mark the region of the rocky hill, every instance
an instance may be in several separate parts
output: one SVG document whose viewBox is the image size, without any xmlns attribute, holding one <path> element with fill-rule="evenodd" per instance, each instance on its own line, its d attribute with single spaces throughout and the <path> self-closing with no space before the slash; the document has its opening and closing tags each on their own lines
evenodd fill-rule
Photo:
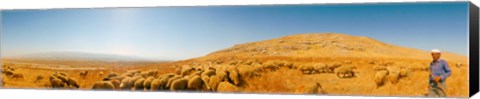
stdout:
<svg viewBox="0 0 480 99">
<path fill-rule="evenodd" d="M 301 34 L 293 35 L 267 40 L 234 45 L 233 47 L 221 50 L 209 54 L 205 57 L 230 56 L 257 57 L 270 56 L 302 57 L 343 57 L 366 58 L 390 58 L 411 59 L 430 60 L 431 58 L 428 51 L 421 50 L 389 44 L 367 37 L 359 36 L 354 36 L 346 34 L 330 33 L 311 33 L 309 34 Z M 442 58 L 457 61 L 462 61 L 468 59 L 464 56 L 463 56 L 448 52 L 444 52 Z"/>
</svg>

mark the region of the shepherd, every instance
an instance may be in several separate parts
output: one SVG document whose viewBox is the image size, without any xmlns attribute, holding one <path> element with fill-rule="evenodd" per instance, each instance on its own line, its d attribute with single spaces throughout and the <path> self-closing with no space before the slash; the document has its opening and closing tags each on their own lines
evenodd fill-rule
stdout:
<svg viewBox="0 0 480 99">
<path fill-rule="evenodd" d="M 438 49 L 434 49 L 432 50 L 431 51 L 431 55 L 433 59 L 433 60 L 430 64 L 430 70 L 429 89 L 428 96 L 431 97 L 445 97 L 447 96 L 445 92 L 446 92 L 446 87 L 447 87 L 445 83 L 447 78 L 451 75 L 451 70 L 446 60 L 440 59 L 441 53 L 442 52 Z"/>
</svg>

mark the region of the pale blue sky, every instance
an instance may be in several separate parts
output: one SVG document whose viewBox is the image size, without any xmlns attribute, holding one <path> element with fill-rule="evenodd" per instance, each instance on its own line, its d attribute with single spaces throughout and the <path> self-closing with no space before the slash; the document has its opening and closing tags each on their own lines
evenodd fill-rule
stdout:
<svg viewBox="0 0 480 99">
<path fill-rule="evenodd" d="M 468 2 L 450 2 L 448 3 L 426 3 L 378 4 L 347 4 L 339 5 L 335 4 L 311 5 L 243 6 L 165 7 L 139 8 L 110 8 L 76 9 L 26 10 L 10 10 L 2 11 L 1 50 L 2 56 L 11 56 L 30 53 L 67 51 L 100 53 L 128 55 L 161 59 L 184 59 L 202 56 L 214 51 L 230 47 L 235 44 L 270 39 L 300 33 L 323 32 L 335 32 L 361 36 L 367 36 L 391 44 L 427 50 L 437 48 L 467 56 L 467 46 Z"/>
</svg>

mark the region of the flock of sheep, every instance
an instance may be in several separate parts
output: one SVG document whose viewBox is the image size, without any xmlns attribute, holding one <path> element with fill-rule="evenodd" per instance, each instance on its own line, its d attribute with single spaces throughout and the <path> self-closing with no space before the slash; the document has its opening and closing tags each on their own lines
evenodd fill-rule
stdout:
<svg viewBox="0 0 480 99">
<path fill-rule="evenodd" d="M 0 72 L 6 76 L 7 77 L 13 79 L 23 79 L 24 77 L 24 75 L 22 73 L 14 71 L 16 70 L 16 69 L 12 67 L 6 65 L 2 65 L 2 68 Z M 5 82 L 2 82 L 2 86 L 3 84 Z"/>
<path fill-rule="evenodd" d="M 102 90 L 121 90 L 144 91 L 157 91 L 161 90 L 182 91 L 208 91 L 231 92 L 235 92 L 239 91 L 238 85 L 240 85 L 241 81 L 239 73 L 237 69 L 232 67 L 230 68 L 218 68 L 208 67 L 204 68 L 200 67 L 194 67 L 186 65 L 176 69 L 175 73 L 159 74 L 157 70 L 142 71 L 136 70 L 130 70 L 123 73 L 119 75 L 112 72 L 101 81 L 94 83 L 91 89 Z"/>
<path fill-rule="evenodd" d="M 356 69 L 356 67 L 351 65 L 346 65 L 342 66 L 342 64 L 337 62 L 333 63 L 327 64 L 322 63 L 308 64 L 306 64 L 300 65 L 298 69 L 304 74 L 308 74 L 323 73 L 334 73 L 340 78 L 350 78 L 355 77 L 355 73 L 354 69 Z M 351 64 L 351 62 L 349 60 L 348 62 L 344 62 L 347 64 Z"/>
<path fill-rule="evenodd" d="M 65 73 L 61 72 L 56 72 L 52 74 L 49 77 L 50 84 L 52 88 L 62 88 L 75 89 L 79 88 L 79 85 L 77 84 L 77 80 L 71 77 L 67 77 L 67 75 Z M 40 79 L 38 78 L 43 76 L 37 76 L 37 81 Z"/>
<path fill-rule="evenodd" d="M 242 75 L 247 77 L 258 76 L 262 74 L 259 74 L 265 72 L 270 71 L 274 71 L 278 69 L 283 68 L 299 70 L 304 74 L 326 73 L 334 73 L 340 78 L 350 78 L 355 77 L 355 73 L 354 69 L 356 69 L 356 67 L 351 65 L 353 63 L 350 61 L 339 62 L 325 63 L 299 63 L 299 64 L 283 60 L 271 60 L 264 62 L 263 63 L 258 61 L 247 60 L 245 61 L 232 61 L 228 64 L 231 65 L 236 65 L 240 67 L 239 69 Z M 241 63 L 243 64 L 238 64 Z"/>
<path fill-rule="evenodd" d="M 282 60 L 270 60 L 262 62 L 255 60 L 238 60 L 234 61 L 221 61 L 205 62 L 203 64 L 196 62 L 192 62 L 188 64 L 176 65 L 175 71 L 170 73 L 159 74 L 158 70 L 141 71 L 139 70 L 129 70 L 119 74 L 115 73 L 110 73 L 104 76 L 103 72 L 97 73 L 98 75 L 103 77 L 102 81 L 96 82 L 89 88 L 99 90 L 119 90 L 142 91 L 160 91 L 164 90 L 177 91 L 207 91 L 230 92 L 237 92 L 241 91 L 245 82 L 243 79 L 250 77 L 256 77 L 261 75 L 262 73 L 274 71 L 283 68 L 298 70 L 304 74 L 327 73 L 335 73 L 340 78 L 350 78 L 355 77 L 355 71 L 356 67 L 352 65 L 351 61 L 324 63 L 304 63 L 298 64 L 293 62 Z M 375 72 L 374 81 L 377 87 L 378 88 L 389 82 L 393 84 L 397 84 L 399 80 L 408 76 L 414 71 L 428 71 L 428 66 L 424 66 L 419 68 L 407 67 L 398 65 L 394 65 L 394 62 L 386 61 L 372 61 L 367 63 L 372 65 Z M 76 79 L 69 77 L 64 72 L 55 72 L 48 77 L 52 88 L 63 88 L 76 89 L 80 87 Z M 309 85 L 305 85 L 301 88 L 296 90 L 295 93 L 323 93 L 320 83 L 315 83 L 313 82 Z M 11 79 L 23 79 L 23 74 L 15 71 L 16 69 L 2 64 L 2 74 Z M 90 71 L 82 71 L 78 74 L 81 79 L 85 79 Z M 43 76 L 37 76 L 35 82 L 43 80 Z M 454 64 L 458 67 L 464 66 L 462 64 Z M 4 82 L 2 81 L 2 86 Z"/>
<path fill-rule="evenodd" d="M 245 60 L 243 61 L 227 61 L 229 62 L 216 61 L 204 64 L 193 62 L 181 66 L 177 65 L 175 71 L 171 73 L 159 74 L 157 70 L 142 71 L 138 70 L 128 70 L 121 74 L 111 73 L 105 76 L 102 81 L 95 82 L 91 88 L 97 90 L 119 90 L 142 91 L 162 91 L 166 90 L 175 91 L 206 91 L 229 92 L 238 92 L 242 89 L 245 82 L 242 78 L 253 77 L 259 76 L 263 73 L 277 70 L 281 68 L 300 69 L 294 64 L 288 61 L 278 60 L 271 60 L 263 62 L 252 60 Z M 310 85 L 305 85 L 303 90 L 295 92 L 308 93 L 321 93 L 321 88 L 319 83 L 313 83 Z M 87 75 L 88 71 L 79 72 L 80 77 L 84 77 Z"/>
<path fill-rule="evenodd" d="M 394 84 L 398 83 L 399 80 L 408 76 L 413 72 L 411 68 L 408 68 L 403 66 L 393 65 L 393 62 L 389 62 L 375 63 L 372 62 L 369 64 L 376 65 L 374 68 L 375 74 L 374 80 L 377 87 L 378 88 L 382 86 L 388 82 Z M 422 68 L 418 70 L 422 70 L 425 68 Z M 428 68 L 427 69 L 428 71 Z"/>
</svg>

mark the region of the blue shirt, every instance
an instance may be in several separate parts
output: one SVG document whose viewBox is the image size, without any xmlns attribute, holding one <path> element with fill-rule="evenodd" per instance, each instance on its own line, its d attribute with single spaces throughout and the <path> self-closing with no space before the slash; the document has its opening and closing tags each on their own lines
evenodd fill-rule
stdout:
<svg viewBox="0 0 480 99">
<path fill-rule="evenodd" d="M 451 75 L 451 70 L 448 65 L 448 63 L 444 60 L 440 59 L 439 58 L 435 64 L 434 64 L 433 60 L 430 64 L 430 74 L 431 72 L 430 79 L 430 83 L 433 83 L 434 82 L 434 78 L 438 76 L 442 77 L 441 78 L 440 82 L 444 82 L 446 79 L 447 78 Z"/>
</svg>

